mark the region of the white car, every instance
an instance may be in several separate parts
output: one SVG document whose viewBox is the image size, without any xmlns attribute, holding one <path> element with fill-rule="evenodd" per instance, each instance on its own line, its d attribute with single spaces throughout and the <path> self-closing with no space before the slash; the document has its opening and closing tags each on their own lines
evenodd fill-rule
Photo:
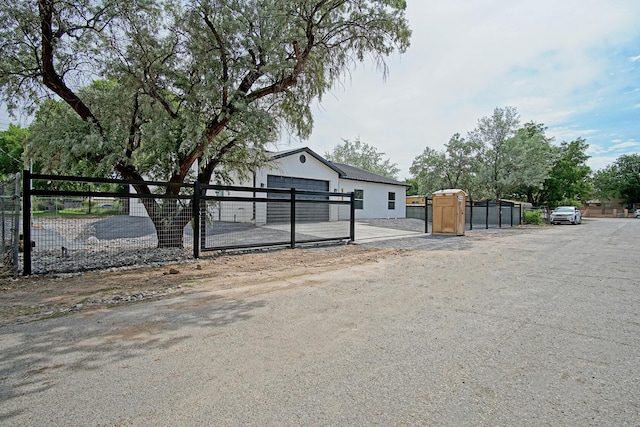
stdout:
<svg viewBox="0 0 640 427">
<path fill-rule="evenodd" d="M 635 218 L 640 218 L 640 209 L 636 209 L 635 212 Z"/>
<path fill-rule="evenodd" d="M 553 224 L 567 223 L 570 224 L 581 224 L 581 215 L 580 211 L 577 207 L 573 206 L 560 206 L 553 210 L 550 216 L 550 222 Z"/>
</svg>

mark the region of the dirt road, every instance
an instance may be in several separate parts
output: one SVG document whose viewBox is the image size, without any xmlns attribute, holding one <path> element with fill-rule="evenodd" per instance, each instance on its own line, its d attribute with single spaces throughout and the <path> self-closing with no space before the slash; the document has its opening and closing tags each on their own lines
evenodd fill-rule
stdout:
<svg viewBox="0 0 640 427">
<path fill-rule="evenodd" d="M 585 220 L 583 225 L 511 230 L 443 240 L 425 237 L 333 250 L 315 250 L 302 267 L 274 266 L 276 272 L 228 270 L 228 282 L 214 274 L 158 301 L 82 311 L 61 317 L 0 327 L 0 422 L 4 425 L 297 425 L 640 425 L 640 269 L 635 245 L 640 234 L 640 220 Z M 149 281 L 183 282 L 181 274 L 150 276 Z M 350 255 L 353 262 L 339 262 Z"/>
</svg>

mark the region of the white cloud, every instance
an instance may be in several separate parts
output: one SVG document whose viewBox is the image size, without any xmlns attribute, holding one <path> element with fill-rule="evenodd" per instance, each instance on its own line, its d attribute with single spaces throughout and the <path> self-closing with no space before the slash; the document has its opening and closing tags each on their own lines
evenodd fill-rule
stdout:
<svg viewBox="0 0 640 427">
<path fill-rule="evenodd" d="M 630 149 L 640 149 L 640 142 L 634 141 L 628 141 L 624 142 L 621 142 L 614 145 L 610 147 L 611 152 L 612 151 L 626 151 Z M 611 141 L 614 142 L 616 141 Z"/>
<path fill-rule="evenodd" d="M 323 111 L 317 109 L 315 114 L 316 126 L 308 145 L 322 153 L 330 150 L 344 138 L 352 139 L 359 135 L 361 140 L 383 151 L 400 166 L 406 177 L 411 162 L 427 146 L 441 150 L 455 132 L 465 134 L 474 128 L 479 118 L 490 115 L 495 107 L 515 106 L 524 122 L 532 120 L 546 124 L 557 141 L 570 141 L 578 137 L 595 138 L 604 130 L 591 121 L 594 113 L 613 97 L 611 85 L 629 77 L 629 72 L 609 76 L 612 68 L 608 54 L 639 35 L 635 17 L 640 16 L 640 2 L 615 2 L 574 0 L 527 2 L 516 2 L 504 0 L 483 1 L 449 0 L 451 1 L 409 2 L 407 12 L 413 31 L 412 45 L 403 57 L 394 56 L 389 62 L 390 74 L 386 82 L 363 65 L 352 74 L 353 80 L 323 102 Z M 640 105 L 637 100 L 630 105 Z"/>
</svg>

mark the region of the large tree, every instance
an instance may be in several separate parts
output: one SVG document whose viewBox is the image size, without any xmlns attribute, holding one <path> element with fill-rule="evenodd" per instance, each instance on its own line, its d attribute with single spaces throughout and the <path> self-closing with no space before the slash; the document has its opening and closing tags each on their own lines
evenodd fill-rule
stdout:
<svg viewBox="0 0 640 427">
<path fill-rule="evenodd" d="M 546 180 L 549 176 L 557 156 L 557 148 L 551 145 L 553 138 L 546 136 L 546 127 L 542 124 L 531 121 L 527 123 L 517 130 L 516 135 L 512 138 L 508 139 L 504 145 L 503 154 L 504 159 L 502 167 L 506 172 L 502 174 L 500 185 L 503 189 L 503 194 L 517 197 L 523 194 L 529 203 L 534 203 L 534 195 L 542 189 Z"/>
<path fill-rule="evenodd" d="M 9 174 L 17 173 L 23 171 L 23 163 L 22 156 L 26 139 L 28 134 L 28 130 L 15 125 L 10 124 L 8 129 L 4 131 L 0 131 L 0 179 L 6 180 Z"/>
<path fill-rule="evenodd" d="M 459 188 L 464 190 L 469 194 L 475 191 L 475 177 L 478 166 L 477 158 L 480 152 L 481 146 L 474 142 L 464 138 L 457 133 L 450 138 L 443 151 L 439 151 L 429 147 L 425 148 L 422 154 L 416 157 L 411 166 L 410 171 L 418 183 L 420 194 L 428 194 L 446 188 Z"/>
<path fill-rule="evenodd" d="M 2 0 L 0 4 L 0 95 L 11 109 L 35 110 L 41 98 L 54 96 L 64 104 L 51 107 L 53 115 L 70 120 L 73 137 L 57 132 L 60 137 L 52 142 L 59 154 L 82 153 L 98 172 L 112 170 L 126 179 L 163 178 L 174 183 L 182 183 L 196 164 L 199 181 L 209 182 L 215 170 L 235 168 L 242 172 L 255 163 L 253 156 L 284 130 L 303 138 L 310 134 L 312 123 L 310 105 L 346 75 L 353 64 L 370 57 L 386 75 L 385 57 L 395 50 L 402 52 L 408 47 L 410 34 L 404 12 L 405 0 L 163 0 L 81 0 L 70 2 L 59 0 Z M 158 233 L 160 247 L 182 244 L 168 237 L 188 221 L 191 209 L 150 197 L 142 199 Z M 136 184 L 135 189 L 141 195 L 153 195 L 150 187 Z M 167 194 L 177 194 L 177 187 L 168 187 Z"/>
<path fill-rule="evenodd" d="M 512 144 L 508 144 L 510 140 L 515 137 L 519 127 L 519 116 L 515 108 L 511 107 L 498 108 L 494 109 L 493 115 L 478 120 L 477 127 L 467 136 L 470 140 L 483 147 L 482 164 L 478 174 L 478 182 L 489 196 L 498 199 L 508 195 L 513 188 L 513 182 L 509 176 L 511 172 L 509 168 Z"/>
<path fill-rule="evenodd" d="M 630 205 L 640 203 L 640 154 L 621 155 L 613 164 L 595 173 L 593 179 L 593 184 L 596 190 L 596 194 L 602 199 L 615 198 L 622 198 L 626 204 Z"/>
<path fill-rule="evenodd" d="M 343 143 L 337 146 L 330 152 L 325 153 L 326 159 L 333 162 L 341 163 L 356 167 L 384 176 L 395 179 L 400 171 L 396 163 L 392 163 L 389 159 L 384 157 L 385 153 L 379 151 L 374 147 L 362 142 L 358 137 L 352 142 L 343 138 Z"/>
<path fill-rule="evenodd" d="M 589 178 L 592 170 L 586 163 L 590 156 L 586 152 L 588 145 L 584 138 L 578 138 L 569 142 L 563 141 L 556 149 L 557 153 L 552 168 L 544 182 L 541 190 L 533 192 L 531 202 L 536 205 L 549 205 L 554 207 L 560 205 L 582 205 L 591 195 L 593 190 Z"/>
</svg>

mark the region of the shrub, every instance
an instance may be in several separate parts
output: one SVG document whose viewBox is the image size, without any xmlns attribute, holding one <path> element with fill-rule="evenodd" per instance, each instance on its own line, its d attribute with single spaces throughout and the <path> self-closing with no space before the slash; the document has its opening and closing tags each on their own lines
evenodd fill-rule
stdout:
<svg viewBox="0 0 640 427">
<path fill-rule="evenodd" d="M 539 225 L 543 224 L 543 218 L 542 211 L 540 210 L 536 210 L 534 211 L 524 211 L 524 224 L 530 224 Z"/>
</svg>

